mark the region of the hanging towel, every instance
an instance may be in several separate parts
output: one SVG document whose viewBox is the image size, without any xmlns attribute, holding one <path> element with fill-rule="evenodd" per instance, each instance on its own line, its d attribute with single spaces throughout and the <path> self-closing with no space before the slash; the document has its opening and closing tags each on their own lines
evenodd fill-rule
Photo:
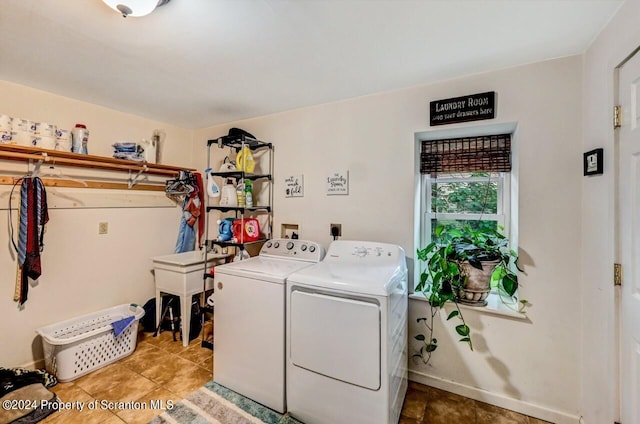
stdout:
<svg viewBox="0 0 640 424">
<path fill-rule="evenodd" d="M 22 305 L 26 302 L 29 288 L 28 279 L 38 279 L 42 273 L 40 255 L 44 248 L 44 228 L 49 219 L 47 205 L 46 193 L 43 182 L 37 177 L 25 178 L 21 180 L 18 241 L 17 246 L 12 236 L 12 242 L 18 256 L 18 265 L 14 301 Z"/>
</svg>

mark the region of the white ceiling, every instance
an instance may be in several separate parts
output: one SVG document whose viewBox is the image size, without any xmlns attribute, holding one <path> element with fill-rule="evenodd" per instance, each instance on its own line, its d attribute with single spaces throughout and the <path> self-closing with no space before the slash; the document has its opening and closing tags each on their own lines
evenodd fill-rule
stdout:
<svg viewBox="0 0 640 424">
<path fill-rule="evenodd" d="M 2 0 L 0 7 L 0 80 L 9 81 L 188 128 L 198 128 L 312 105 L 563 56 L 582 53 L 619 8 L 623 0 L 321 0 L 174 0 L 144 18 L 123 18 L 99 0 Z"/>
</svg>

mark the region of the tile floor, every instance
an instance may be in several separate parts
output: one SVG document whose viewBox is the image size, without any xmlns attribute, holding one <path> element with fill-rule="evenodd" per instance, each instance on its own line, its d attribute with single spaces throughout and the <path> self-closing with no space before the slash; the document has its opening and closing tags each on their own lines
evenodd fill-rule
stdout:
<svg viewBox="0 0 640 424">
<path fill-rule="evenodd" d="M 200 346 L 201 338 L 195 338 L 188 347 L 183 347 L 180 341 L 173 341 L 171 331 L 165 331 L 155 338 L 152 333 L 140 333 L 135 352 L 129 356 L 71 382 L 58 384 L 51 389 L 63 402 L 73 402 L 78 401 L 87 406 L 82 412 L 75 409 L 56 412 L 41 422 L 45 424 L 99 424 L 146 423 L 164 410 L 152 409 L 150 401 L 171 401 L 175 403 L 212 379 L 213 360 L 212 351 Z M 100 407 L 88 411 L 88 405 L 94 400 L 109 402 L 131 402 L 131 407 L 124 409 L 111 409 L 112 404 L 106 403 L 107 409 Z M 147 409 L 141 409 L 140 404 L 146 405 Z"/>
<path fill-rule="evenodd" d="M 188 347 L 183 347 L 181 342 L 172 340 L 171 332 L 165 331 L 155 338 L 149 333 L 140 333 L 136 350 L 132 355 L 69 383 L 60 383 L 51 389 L 64 402 L 80 402 L 86 406 L 82 412 L 75 409 L 56 412 L 41 422 L 45 424 L 66 424 L 70 423 L 97 424 L 146 423 L 164 410 L 151 408 L 151 401 L 178 401 L 212 379 L 213 361 L 212 350 L 200 347 L 200 338 L 193 340 Z M 437 389 L 410 382 L 399 424 L 549 424 L 539 420 Z M 132 405 L 145 405 L 146 409 L 137 408 L 113 409 L 100 407 L 90 411 L 87 406 L 94 400 L 105 402 L 128 402 Z"/>
<path fill-rule="evenodd" d="M 471 399 L 438 389 L 416 383 L 410 381 L 399 424 L 550 424 L 550 423 Z"/>
</svg>

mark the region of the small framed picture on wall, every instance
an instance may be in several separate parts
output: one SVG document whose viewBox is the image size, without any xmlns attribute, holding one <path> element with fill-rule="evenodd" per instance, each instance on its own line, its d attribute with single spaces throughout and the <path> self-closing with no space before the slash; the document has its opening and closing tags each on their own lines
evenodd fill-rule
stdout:
<svg viewBox="0 0 640 424">
<path fill-rule="evenodd" d="M 603 174 L 603 149 L 599 148 L 584 153 L 583 158 L 583 172 L 585 176 L 590 175 L 598 175 Z"/>
<path fill-rule="evenodd" d="M 349 195 L 349 170 L 344 170 L 342 171 L 332 172 L 327 176 L 326 181 L 326 195 Z"/>
<path fill-rule="evenodd" d="M 304 188 L 303 175 L 301 174 L 299 175 L 292 175 L 285 178 L 285 197 L 304 197 Z"/>
</svg>

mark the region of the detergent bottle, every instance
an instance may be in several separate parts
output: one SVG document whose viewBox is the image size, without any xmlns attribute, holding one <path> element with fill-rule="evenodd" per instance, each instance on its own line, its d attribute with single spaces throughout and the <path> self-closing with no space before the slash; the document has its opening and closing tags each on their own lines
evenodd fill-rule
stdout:
<svg viewBox="0 0 640 424">
<path fill-rule="evenodd" d="M 237 202 L 237 206 L 241 207 L 245 207 L 246 205 L 245 188 L 245 184 L 246 183 L 242 182 L 237 184 L 236 189 Z"/>
<path fill-rule="evenodd" d="M 252 173 L 255 167 L 255 163 L 250 149 L 248 146 L 244 146 L 238 153 L 236 159 L 236 166 L 238 170 L 243 172 Z"/>
<path fill-rule="evenodd" d="M 227 178 L 226 183 L 222 188 L 221 191 L 220 206 L 234 207 L 238 206 L 236 192 L 233 182 L 233 178 Z"/>
<path fill-rule="evenodd" d="M 219 233 L 218 240 L 225 242 L 231 240 L 233 237 L 233 225 L 235 220 L 232 218 L 226 218 L 218 221 L 217 222 L 219 226 Z"/>
<path fill-rule="evenodd" d="M 240 219 L 236 219 L 233 221 L 232 228 L 233 236 L 236 241 L 240 243 L 252 242 L 259 239 L 260 232 L 260 228 L 257 219 L 253 218 L 242 218 Z"/>
</svg>

